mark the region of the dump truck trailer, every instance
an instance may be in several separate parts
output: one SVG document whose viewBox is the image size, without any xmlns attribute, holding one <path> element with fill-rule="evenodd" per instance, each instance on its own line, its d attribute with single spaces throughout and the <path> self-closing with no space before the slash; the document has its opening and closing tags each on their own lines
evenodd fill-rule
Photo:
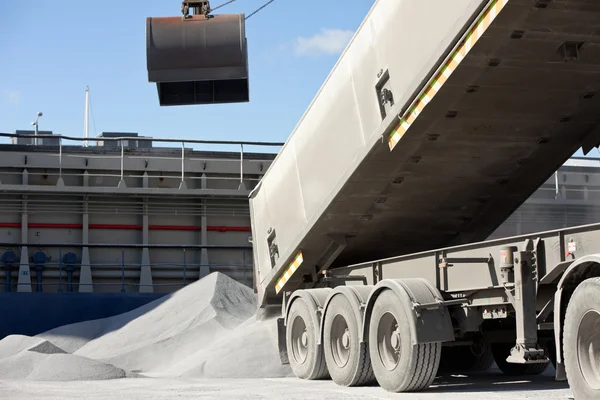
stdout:
<svg viewBox="0 0 600 400">
<path fill-rule="evenodd" d="M 591 226 L 485 243 L 486 238 L 579 148 L 587 152 L 600 143 L 600 2 L 585 0 L 377 0 L 258 186 L 250 194 L 255 283 L 261 307 L 282 308 L 278 322 L 282 361 L 290 364 L 296 376 L 309 380 L 329 377 L 342 386 L 362 385 L 375 381 L 390 392 L 427 389 L 440 369 L 485 369 L 493 360 L 506 373 L 527 375 L 541 372 L 551 362 L 556 364 L 557 379 L 568 379 L 577 400 L 600 397 L 600 261 L 599 226 Z"/>
</svg>

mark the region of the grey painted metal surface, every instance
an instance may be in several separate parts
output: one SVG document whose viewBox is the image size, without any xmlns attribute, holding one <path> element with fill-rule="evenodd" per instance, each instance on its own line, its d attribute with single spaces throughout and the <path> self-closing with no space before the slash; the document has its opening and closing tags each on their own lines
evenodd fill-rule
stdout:
<svg viewBox="0 0 600 400">
<path fill-rule="evenodd" d="M 330 262 L 332 267 L 472 241 L 484 240 L 569 158 L 599 123 L 600 96 L 589 95 L 600 88 L 600 38 L 589 29 L 600 25 L 600 5 L 583 2 L 554 2 L 546 8 L 536 8 L 531 2 L 518 0 L 494 2 L 466 1 L 443 2 L 378 0 L 263 179 L 250 197 L 258 290 L 263 298 L 276 298 L 276 284 L 300 250 L 303 260 L 299 270 L 287 275 L 285 290 L 297 289 Z M 484 7 L 501 3 L 506 5 L 421 113 L 391 152 L 387 136 L 430 76 L 439 67 Z M 394 105 L 380 106 L 377 94 L 381 78 L 390 80 L 383 85 L 393 93 Z M 279 251 L 276 263 L 270 260 L 269 246 Z M 586 44 L 578 50 L 568 44 L 580 40 Z M 331 255 L 342 249 L 336 260 Z M 573 50 L 573 59 L 564 59 Z"/>
<path fill-rule="evenodd" d="M 600 240 L 600 223 L 498 239 L 433 250 L 373 261 L 368 263 L 352 265 L 335 269 L 335 274 L 363 275 L 367 277 L 368 284 L 375 284 L 383 279 L 401 279 L 419 277 L 424 278 L 446 293 L 461 293 L 475 291 L 500 289 L 503 293 L 501 273 L 501 251 L 507 247 L 515 247 L 524 252 L 526 241 L 539 239 L 543 242 L 538 255 L 539 269 L 539 280 L 541 285 L 551 285 L 553 289 L 544 294 L 553 295 L 559 278 L 569 264 L 585 256 L 598 253 L 598 244 Z M 545 303 L 539 301 L 536 308 L 540 310 Z M 495 304 L 491 298 L 486 298 L 486 304 Z M 502 303 L 503 294 L 498 300 Z"/>
<path fill-rule="evenodd" d="M 147 18 L 146 27 L 148 80 L 157 84 L 160 105 L 180 105 L 241 102 L 249 101 L 248 68 L 248 61 L 244 14 L 220 14 L 207 18 L 203 15 L 193 15 L 186 18 L 176 17 Z"/>
<path fill-rule="evenodd" d="M 0 145 L 0 236 L 7 245 L 2 247 L 1 256 L 9 248 L 20 258 L 10 271 L 12 292 L 36 290 L 37 274 L 30 257 L 40 250 L 52 258 L 41 273 L 43 292 L 67 291 L 68 277 L 66 266 L 59 263 L 66 252 L 73 252 L 78 259 L 72 275 L 73 291 L 116 292 L 136 292 L 140 291 L 171 292 L 213 271 L 220 271 L 247 285 L 252 285 L 252 252 L 248 242 L 250 223 L 247 195 L 249 190 L 239 190 L 241 172 L 246 189 L 252 189 L 275 155 L 248 153 L 240 161 L 240 153 L 184 150 L 164 148 L 134 149 L 122 153 L 118 148 L 64 146 L 62 153 L 57 146 Z M 6 269 L 0 264 L 0 292 L 6 285 Z M 27 272 L 32 284 L 25 280 L 22 272 Z"/>
</svg>

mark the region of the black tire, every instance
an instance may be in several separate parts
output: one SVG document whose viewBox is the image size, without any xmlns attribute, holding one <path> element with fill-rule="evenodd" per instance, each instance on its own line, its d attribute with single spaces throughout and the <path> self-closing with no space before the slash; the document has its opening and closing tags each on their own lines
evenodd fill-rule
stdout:
<svg viewBox="0 0 600 400">
<path fill-rule="evenodd" d="M 325 315 L 324 326 L 323 348 L 328 371 L 333 381 L 337 384 L 343 386 L 363 386 L 374 382 L 375 380 L 366 343 L 360 343 L 361 321 L 358 321 L 352 305 L 344 295 L 338 294 L 331 299 Z"/>
<path fill-rule="evenodd" d="M 564 332 L 563 340 L 566 374 L 572 392 L 576 400 L 591 400 L 600 398 L 600 278 L 587 279 L 577 287 L 569 301 L 565 315 Z"/>
<path fill-rule="evenodd" d="M 373 370 L 378 384 L 387 391 L 396 392 L 411 392 L 424 390 L 430 386 L 434 379 L 438 370 L 442 346 L 440 342 L 413 345 L 409 321 L 412 316 L 407 316 L 400 299 L 392 290 L 384 290 L 375 301 L 369 323 L 369 351 Z M 394 346 L 399 350 L 399 354 L 394 351 Z"/>
<path fill-rule="evenodd" d="M 328 373 L 322 347 L 317 345 L 317 340 L 319 332 L 319 326 L 315 326 L 311 317 L 311 311 L 303 298 L 297 298 L 290 307 L 286 328 L 286 344 L 290 366 L 296 377 L 308 380 L 313 380 L 324 379 L 328 377 Z"/>
<path fill-rule="evenodd" d="M 553 340 L 549 340 L 545 345 L 544 347 L 547 353 L 547 355 L 553 367 L 556 369 L 557 358 L 555 341 Z"/>
<path fill-rule="evenodd" d="M 506 343 L 496 343 L 491 345 L 492 353 L 497 366 L 506 376 L 527 376 L 538 375 L 544 372 L 548 368 L 549 362 L 532 364 L 518 364 L 510 363 L 506 361 L 514 344 Z"/>
<path fill-rule="evenodd" d="M 491 350 L 491 346 L 488 343 L 482 342 L 477 345 L 471 346 L 443 347 L 440 362 L 439 372 L 444 374 L 448 373 L 461 372 L 465 373 L 480 372 L 488 370 L 494 364 L 494 358 Z"/>
</svg>

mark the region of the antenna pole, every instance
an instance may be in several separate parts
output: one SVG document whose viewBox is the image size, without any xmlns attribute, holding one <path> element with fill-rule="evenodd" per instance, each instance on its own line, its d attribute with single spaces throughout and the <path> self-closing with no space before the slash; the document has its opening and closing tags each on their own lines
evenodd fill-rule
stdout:
<svg viewBox="0 0 600 400">
<path fill-rule="evenodd" d="M 86 86 L 85 115 L 85 136 L 86 139 L 83 146 L 88 147 L 88 140 L 87 140 L 89 136 L 89 88 L 90 87 Z"/>
</svg>

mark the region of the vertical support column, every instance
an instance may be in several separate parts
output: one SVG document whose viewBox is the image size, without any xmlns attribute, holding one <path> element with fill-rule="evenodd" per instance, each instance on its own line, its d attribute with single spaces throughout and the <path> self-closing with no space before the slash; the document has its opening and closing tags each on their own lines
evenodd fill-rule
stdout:
<svg viewBox="0 0 600 400">
<path fill-rule="evenodd" d="M 89 250 L 88 246 L 84 246 L 89 244 L 89 224 L 88 201 L 88 197 L 86 195 L 83 201 L 83 210 L 82 233 L 82 244 L 84 244 L 82 251 L 79 282 L 79 292 L 93 292 L 92 278 L 90 261 Z"/>
<path fill-rule="evenodd" d="M 120 142 L 121 146 L 121 150 L 120 167 L 120 180 L 118 186 L 118 188 L 126 188 L 126 184 L 124 178 L 124 144 L 122 140 Z"/>
<path fill-rule="evenodd" d="M 148 245 L 149 239 L 149 229 L 148 206 L 148 199 L 144 197 L 143 202 L 143 238 L 142 263 L 140 271 L 140 283 L 139 292 L 143 292 L 150 293 L 154 291 L 152 284 L 153 283 L 152 276 L 151 266 L 150 262 Z"/>
<path fill-rule="evenodd" d="M 180 184 L 179 189 L 183 190 L 187 190 L 187 186 L 185 182 L 185 144 L 186 143 L 182 142 L 181 164 L 181 180 Z"/>
<path fill-rule="evenodd" d="M 545 355 L 543 349 L 539 349 L 538 343 L 536 313 L 536 303 L 537 289 L 534 257 L 531 251 L 520 251 L 514 253 L 513 257 L 514 261 L 514 294 L 511 300 L 515 309 L 516 315 L 516 345 L 511 351 L 507 359 L 509 363 L 527 364 L 536 363 L 545 363 L 549 361 Z"/>
<path fill-rule="evenodd" d="M 206 199 L 202 199 L 203 207 L 202 206 L 201 227 L 201 245 L 208 245 L 207 234 L 207 210 Z M 202 248 L 201 251 L 199 274 L 199 279 L 201 279 L 210 273 L 209 268 L 208 248 Z M 207 179 L 206 174 L 203 173 L 201 177 L 201 189 L 207 189 Z"/>
<path fill-rule="evenodd" d="M 241 144 L 240 155 L 240 183 L 238 187 L 238 190 L 246 190 L 246 187 L 244 181 L 244 172 L 243 168 L 244 158 L 244 151 L 243 144 Z"/>
<path fill-rule="evenodd" d="M 32 292 L 31 282 L 31 278 L 27 242 L 28 244 L 28 209 L 27 196 L 23 196 L 21 220 L 21 242 L 22 244 L 21 249 L 19 270 L 17 292 Z M 25 182 L 25 171 L 23 179 Z"/>
<path fill-rule="evenodd" d="M 62 174 L 63 159 L 62 152 L 62 141 L 59 137 L 59 175 L 56 186 L 59 187 L 63 187 L 65 186 L 64 181 Z"/>
</svg>

